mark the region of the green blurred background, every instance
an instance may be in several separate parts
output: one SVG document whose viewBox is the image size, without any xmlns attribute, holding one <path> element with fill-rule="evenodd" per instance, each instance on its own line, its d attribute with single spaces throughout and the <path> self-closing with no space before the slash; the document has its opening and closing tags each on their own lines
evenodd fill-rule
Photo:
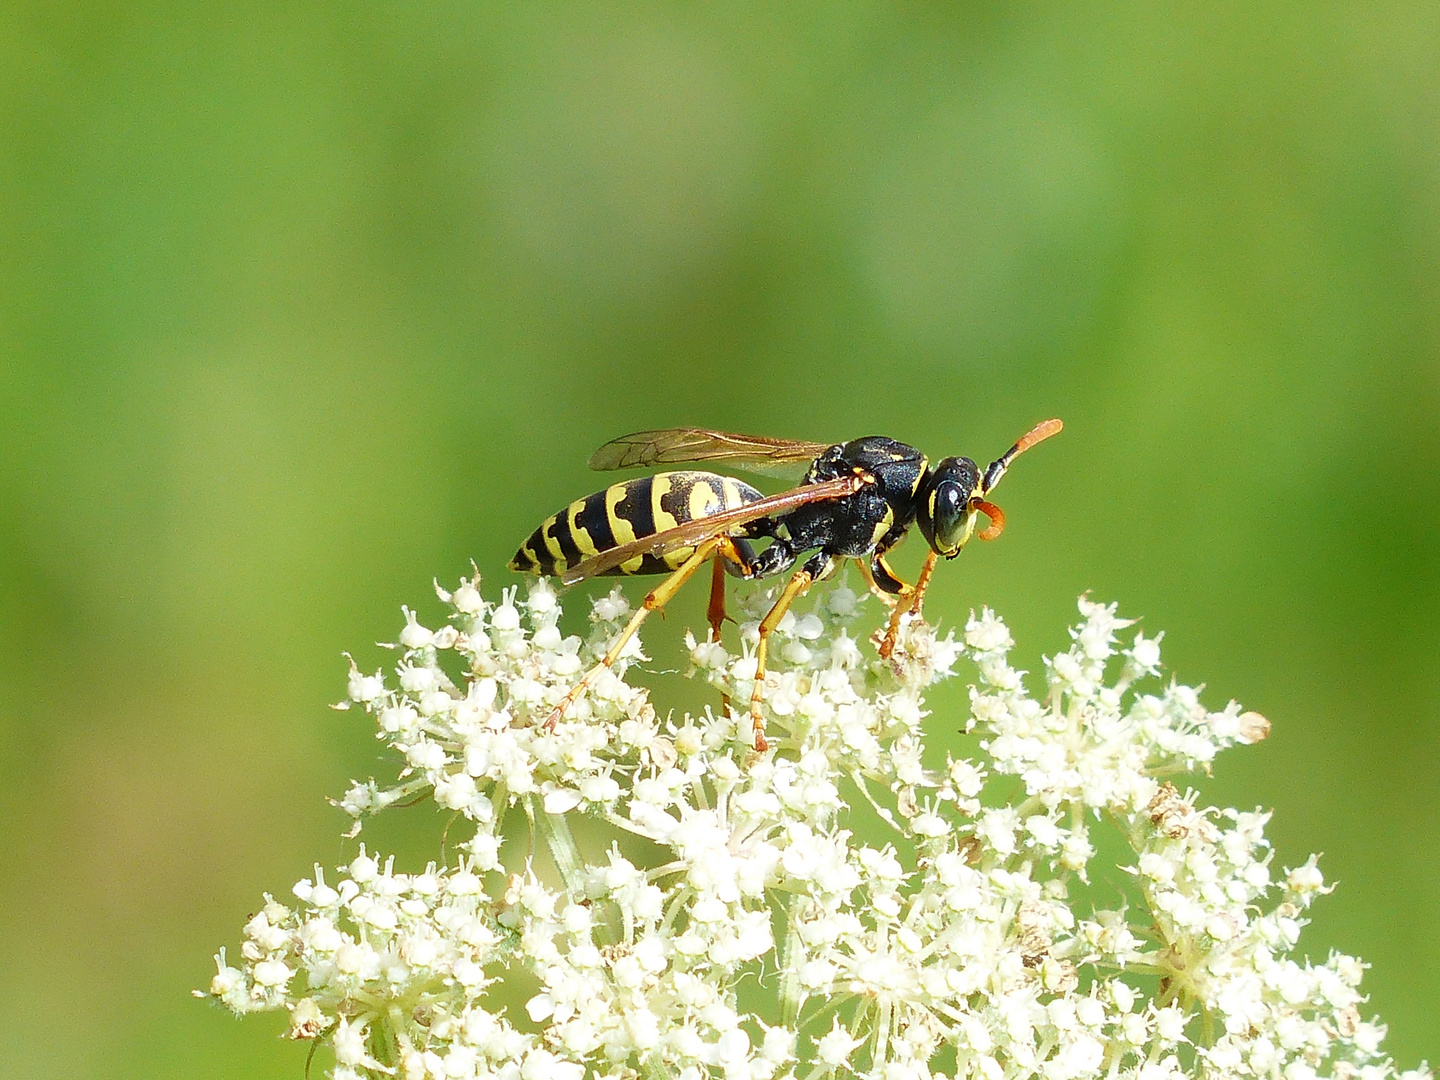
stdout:
<svg viewBox="0 0 1440 1080">
<path fill-rule="evenodd" d="M 1272 718 L 1270 741 L 1223 757 L 1206 799 L 1273 809 L 1277 861 L 1291 866 L 1317 850 L 1340 890 L 1317 906 L 1307 949 L 1360 953 L 1399 1064 L 1440 1056 L 1440 422 L 1440 10 L 1432 4 L 1070 4 L 498 5 L 438 4 L 4 5 L 0 17 L 0 1014 L 5 1077 L 301 1076 L 305 1048 L 277 1041 L 279 1019 L 237 1022 L 188 998 L 261 896 L 346 855 L 327 797 L 382 767 L 366 725 L 325 707 L 344 693 L 344 649 L 375 668 L 407 602 L 433 614 L 432 577 L 453 581 L 474 558 L 494 589 L 516 544 L 546 513 L 599 485 L 583 463 L 598 443 L 633 428 L 689 424 L 836 441 L 873 432 L 988 461 L 1039 418 L 1063 416 L 1067 431 L 1016 466 L 1002 491 L 1008 534 L 940 570 L 927 612 L 954 623 L 979 602 L 1006 614 L 1033 669 L 1089 590 L 1163 630 L 1170 670 Z M 667 633 L 697 620 L 701 599 L 687 597 Z"/>
</svg>

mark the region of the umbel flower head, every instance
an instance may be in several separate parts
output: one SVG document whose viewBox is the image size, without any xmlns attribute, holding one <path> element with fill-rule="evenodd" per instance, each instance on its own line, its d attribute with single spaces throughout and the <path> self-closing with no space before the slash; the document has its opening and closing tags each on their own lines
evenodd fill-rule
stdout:
<svg viewBox="0 0 1440 1080">
<path fill-rule="evenodd" d="M 394 783 L 359 782 L 338 802 L 357 822 L 391 805 L 429 799 L 466 823 L 454 856 L 407 870 L 362 846 L 345 867 L 315 873 L 249 919 L 236 964 L 222 951 L 207 993 L 238 1014 L 284 1009 L 291 1037 L 329 1046 L 335 1079 L 486 1080 L 865 1078 L 869 1080 L 1178 1080 L 1183 1077 L 1366 1080 L 1429 1078 L 1424 1068 L 1399 1074 L 1380 1049 L 1384 1028 L 1362 1013 L 1361 962 L 1335 953 L 1318 962 L 1296 948 L 1309 903 L 1328 890 L 1313 860 L 1289 871 L 1273 867 L 1263 812 L 1209 808 L 1181 784 L 1227 747 L 1265 738 L 1268 723 L 1234 704 L 1211 712 L 1193 689 L 1159 680 L 1159 638 L 1131 632 L 1113 607 L 1083 599 L 1068 649 L 1046 659 L 1043 684 L 1010 666 L 1011 634 L 992 611 L 971 617 L 960 638 L 907 618 L 892 659 L 882 661 L 860 631 L 862 599 L 843 584 L 820 586 L 778 626 L 765 696 L 769 752 L 755 754 L 748 721 L 718 701 L 749 701 L 762 592 L 750 598 L 738 652 L 687 636 L 692 674 L 716 687 L 717 706 L 696 714 L 664 711 L 625 675 L 642 656 L 638 642 L 552 727 L 548 715 L 623 624 L 629 606 L 618 589 L 593 602 L 587 638 L 562 633 L 558 595 L 545 580 L 486 601 L 475 578 L 440 594 L 449 618 L 433 630 L 407 610 L 393 673 L 351 671 L 348 700 L 368 714 L 399 765 Z M 968 714 L 929 716 L 925 691 L 960 670 L 971 683 Z M 965 733 L 966 754 L 939 761 L 925 748 L 925 732 Z M 1099 846 L 1126 854 L 1100 864 Z"/>
</svg>

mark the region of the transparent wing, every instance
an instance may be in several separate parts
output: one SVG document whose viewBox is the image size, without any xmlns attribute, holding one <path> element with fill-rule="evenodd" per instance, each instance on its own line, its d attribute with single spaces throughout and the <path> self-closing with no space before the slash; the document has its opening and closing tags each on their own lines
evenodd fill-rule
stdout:
<svg viewBox="0 0 1440 1080">
<path fill-rule="evenodd" d="M 593 454 L 588 463 L 592 469 L 603 471 L 681 462 L 725 462 L 747 471 L 786 477 L 796 476 L 831 444 L 780 439 L 723 432 L 699 428 L 671 428 L 632 433 L 606 443 Z"/>
<path fill-rule="evenodd" d="M 601 574 L 639 556 L 650 555 L 658 556 L 677 548 L 693 546 L 763 517 L 785 512 L 812 502 L 845 497 L 857 493 L 868 481 L 858 476 L 849 476 L 797 488 L 753 502 L 738 508 L 698 519 L 602 552 L 565 571 L 562 577 L 563 583 L 570 584 Z"/>
</svg>

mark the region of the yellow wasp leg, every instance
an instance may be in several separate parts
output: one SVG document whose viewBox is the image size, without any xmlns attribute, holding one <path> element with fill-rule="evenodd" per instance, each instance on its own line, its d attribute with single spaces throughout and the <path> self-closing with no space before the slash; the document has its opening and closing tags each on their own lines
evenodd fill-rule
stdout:
<svg viewBox="0 0 1440 1080">
<path fill-rule="evenodd" d="M 601 662 L 590 669 L 553 710 L 543 726 L 550 731 L 567 710 L 588 688 L 602 672 L 612 667 L 627 643 L 650 613 L 662 608 L 706 560 L 710 559 L 726 546 L 733 547 L 728 538 L 723 536 L 710 538 L 700 544 L 689 558 L 657 587 L 647 594 L 642 604 L 615 640 Z"/>
<path fill-rule="evenodd" d="M 898 577 L 885 559 L 883 553 L 878 553 L 872 557 L 874 562 L 894 581 L 900 585 L 899 593 L 890 593 L 880 587 L 875 578 L 871 563 L 863 558 L 857 560 L 870 591 L 891 609 L 886 631 L 879 650 L 882 658 L 889 659 L 895 646 L 900 619 L 908 612 L 916 610 L 915 599 L 918 590 L 923 593 L 935 560 L 932 552 L 917 586 L 911 586 Z"/>
<path fill-rule="evenodd" d="M 896 597 L 882 590 L 876 582 L 869 563 L 866 558 L 857 558 L 856 562 L 860 569 L 861 574 L 866 583 L 870 593 L 878 598 L 888 606 L 892 606 L 898 602 Z"/>
<path fill-rule="evenodd" d="M 916 583 L 913 587 L 909 587 L 907 594 L 909 603 L 897 602 L 892 610 L 885 635 L 879 649 L 879 655 L 884 659 L 889 659 L 893 653 L 896 643 L 900 621 L 903 615 L 908 614 L 919 616 L 924 594 L 927 589 L 939 557 L 932 551 L 927 555 Z"/>
<path fill-rule="evenodd" d="M 756 672 L 750 707 L 750 714 L 754 735 L 754 745 L 757 752 L 764 752 L 768 747 L 764 734 L 764 722 L 761 709 L 766 670 L 768 639 L 796 597 L 808 589 L 812 581 L 811 575 L 803 569 L 794 574 L 769 612 L 762 621 L 759 628 L 759 640 L 756 653 Z"/>
</svg>

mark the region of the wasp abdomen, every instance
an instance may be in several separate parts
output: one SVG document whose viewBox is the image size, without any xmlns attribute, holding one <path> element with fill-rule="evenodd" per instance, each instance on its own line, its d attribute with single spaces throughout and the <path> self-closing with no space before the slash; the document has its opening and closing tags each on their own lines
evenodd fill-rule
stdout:
<svg viewBox="0 0 1440 1080">
<path fill-rule="evenodd" d="M 543 522 L 521 546 L 509 564 L 511 570 L 555 576 L 606 550 L 671 529 L 684 523 L 763 499 L 761 492 L 739 480 L 703 471 L 674 471 L 621 482 L 576 501 Z M 668 573 L 676 569 L 694 552 L 694 547 L 679 547 L 657 555 L 640 555 L 604 573 L 634 575 Z"/>
</svg>

